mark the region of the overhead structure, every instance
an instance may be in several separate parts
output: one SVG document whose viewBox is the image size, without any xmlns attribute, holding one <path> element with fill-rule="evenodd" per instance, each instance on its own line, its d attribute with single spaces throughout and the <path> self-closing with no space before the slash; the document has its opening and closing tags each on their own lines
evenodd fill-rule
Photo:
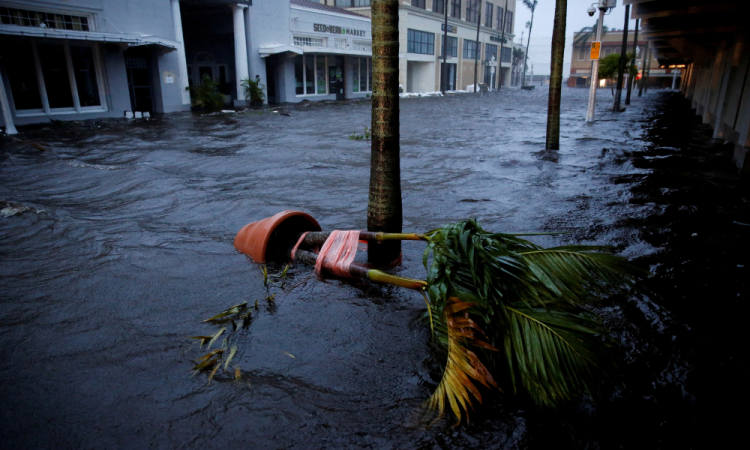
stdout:
<svg viewBox="0 0 750 450">
<path fill-rule="evenodd" d="M 668 70 L 681 70 L 682 81 L 680 89 L 706 123 L 712 125 L 715 137 L 735 144 L 734 159 L 743 176 L 750 176 L 750 159 L 747 155 L 750 144 L 750 53 L 748 42 L 750 3 L 746 0 L 624 0 L 624 4 L 632 5 L 631 19 L 641 19 L 642 27 L 641 32 L 662 68 Z"/>
</svg>

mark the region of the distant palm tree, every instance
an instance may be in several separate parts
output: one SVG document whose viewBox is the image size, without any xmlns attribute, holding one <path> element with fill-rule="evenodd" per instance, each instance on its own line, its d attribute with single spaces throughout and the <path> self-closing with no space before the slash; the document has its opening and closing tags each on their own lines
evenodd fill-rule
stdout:
<svg viewBox="0 0 750 450">
<path fill-rule="evenodd" d="M 574 46 L 581 44 L 585 44 L 590 38 L 595 37 L 596 30 L 598 25 L 598 18 L 592 26 L 588 27 L 584 27 L 579 31 L 574 34 Z M 603 25 L 602 30 L 602 38 L 610 29 L 605 25 Z"/>
<path fill-rule="evenodd" d="M 529 30 L 529 32 L 526 49 L 526 54 L 524 64 L 522 80 L 521 85 L 524 86 L 525 84 L 525 77 L 528 55 L 528 49 L 529 49 L 531 33 L 533 25 L 534 14 L 538 1 L 536 0 L 523 0 L 524 5 L 530 9 L 532 14 L 531 17 L 531 21 L 527 23 Z"/>
</svg>

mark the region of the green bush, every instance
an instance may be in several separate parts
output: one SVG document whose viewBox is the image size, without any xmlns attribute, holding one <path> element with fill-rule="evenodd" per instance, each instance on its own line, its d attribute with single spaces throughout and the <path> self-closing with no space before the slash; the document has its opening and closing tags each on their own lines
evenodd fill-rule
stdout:
<svg viewBox="0 0 750 450">
<path fill-rule="evenodd" d="M 193 106 L 200 107 L 210 110 L 216 110 L 221 109 L 224 104 L 224 95 L 217 91 L 218 85 L 208 74 L 204 74 L 201 84 L 197 86 L 190 86 L 185 89 L 191 91 L 191 97 Z"/>
<path fill-rule="evenodd" d="M 263 90 L 266 86 L 260 83 L 260 78 L 256 78 L 256 80 L 252 80 L 247 78 L 241 80 L 241 85 L 244 89 L 245 98 L 248 99 L 252 103 L 261 103 L 265 100 L 265 95 Z"/>
</svg>

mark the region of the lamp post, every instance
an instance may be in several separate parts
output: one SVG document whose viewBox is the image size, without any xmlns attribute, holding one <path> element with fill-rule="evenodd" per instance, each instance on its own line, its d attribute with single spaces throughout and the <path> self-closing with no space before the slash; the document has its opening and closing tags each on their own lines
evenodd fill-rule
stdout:
<svg viewBox="0 0 750 450">
<path fill-rule="evenodd" d="M 605 11 L 610 10 L 616 6 L 616 0 L 599 0 L 599 3 L 592 3 L 588 10 L 589 15 L 593 16 L 597 8 L 599 11 L 599 16 L 596 33 L 595 43 L 599 43 L 599 49 L 601 49 L 601 39 L 603 22 L 603 18 Z M 594 122 L 594 114 L 596 98 L 596 94 L 598 87 L 598 76 L 599 58 L 597 54 L 597 58 L 593 62 L 592 67 L 591 82 L 588 107 L 586 121 L 588 124 Z"/>
</svg>

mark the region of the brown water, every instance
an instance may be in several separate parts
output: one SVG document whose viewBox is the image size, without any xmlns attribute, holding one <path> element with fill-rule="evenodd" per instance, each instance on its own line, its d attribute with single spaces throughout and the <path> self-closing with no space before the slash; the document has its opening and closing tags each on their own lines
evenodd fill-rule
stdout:
<svg viewBox="0 0 750 450">
<path fill-rule="evenodd" d="M 545 152 L 546 90 L 513 90 L 485 95 L 401 100 L 404 230 L 425 231 L 467 217 L 477 217 L 486 229 L 507 232 L 566 230 L 572 234 L 535 239 L 542 245 L 565 243 L 608 244 L 653 272 L 649 298 L 611 299 L 600 310 L 626 351 L 620 384 L 596 404 L 583 400 L 555 412 L 537 411 L 521 400 L 499 394 L 473 416 L 471 425 L 453 428 L 443 423 L 428 429 L 418 424 L 419 407 L 439 381 L 441 361 L 431 351 L 422 298 L 411 292 L 359 282 L 317 279 L 309 267 L 292 267 L 288 281 L 265 287 L 259 266 L 232 248 L 233 235 L 244 225 L 288 208 L 309 211 L 325 229 L 365 228 L 370 143 L 346 138 L 369 125 L 369 102 L 308 104 L 284 108 L 289 117 L 266 110 L 234 115 L 173 114 L 142 122 L 118 120 L 22 127 L 20 138 L 48 145 L 48 152 L 0 136 L 0 400 L 0 441 L 5 448 L 444 448 L 703 448 L 703 438 L 716 446 L 739 431 L 745 415 L 730 415 L 730 406 L 747 400 L 748 359 L 743 347 L 748 295 L 750 196 L 733 173 L 729 155 L 675 93 L 651 91 L 618 116 L 605 111 L 610 98 L 602 92 L 596 125 L 583 123 L 588 92 L 564 89 L 561 151 Z M 259 309 L 248 328 L 228 334 L 239 350 L 231 365 L 241 368 L 241 381 L 220 372 L 209 386 L 205 375 L 191 376 L 192 360 L 203 354 L 187 337 L 214 333 L 217 328 L 200 322 L 235 304 L 259 301 Z M 401 275 L 424 278 L 420 243 L 405 243 Z"/>
</svg>

